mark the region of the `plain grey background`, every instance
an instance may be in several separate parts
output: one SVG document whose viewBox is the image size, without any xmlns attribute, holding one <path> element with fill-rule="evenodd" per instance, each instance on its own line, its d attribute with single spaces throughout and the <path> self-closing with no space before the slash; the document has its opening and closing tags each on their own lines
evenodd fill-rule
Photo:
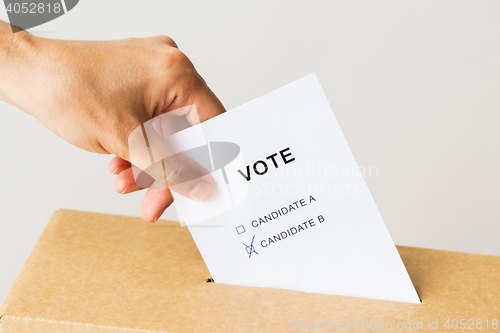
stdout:
<svg viewBox="0 0 500 333">
<path fill-rule="evenodd" d="M 500 1 L 271 1 L 267 0 L 241 1 L 144 1 L 82 0 L 72 11 L 54 21 L 32 29 L 32 33 L 51 38 L 70 39 L 115 39 L 167 34 L 177 42 L 228 109 L 232 108 L 311 73 L 316 72 L 359 165 L 376 167 L 379 173 L 367 178 L 367 182 L 396 244 L 495 255 L 500 255 L 500 133 Z M 4 103 L 0 103 L 1 176 L 0 202 L 0 303 L 5 296 L 53 211 L 60 208 L 139 216 L 142 194 L 120 195 L 113 191 L 114 177 L 106 169 L 111 157 L 88 153 L 73 147 L 44 128 L 31 117 Z M 169 210 L 162 218 L 175 218 L 175 210 Z M 7 16 L 2 6 L 0 18 L 6 20 Z"/>
</svg>

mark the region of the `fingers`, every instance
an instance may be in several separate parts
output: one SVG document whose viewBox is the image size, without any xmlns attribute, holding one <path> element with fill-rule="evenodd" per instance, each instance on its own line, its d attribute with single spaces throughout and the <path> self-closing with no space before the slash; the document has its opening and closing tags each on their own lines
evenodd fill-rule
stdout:
<svg viewBox="0 0 500 333">
<path fill-rule="evenodd" d="M 198 202 L 206 202 L 212 197 L 215 186 L 213 180 L 205 169 L 198 163 L 198 159 L 189 157 L 175 150 L 166 144 L 165 137 L 185 128 L 198 124 L 225 112 L 225 108 L 215 95 L 208 87 L 205 82 L 196 72 L 190 62 L 181 52 L 172 53 L 177 56 L 166 63 L 174 68 L 165 75 L 165 85 L 158 83 L 155 87 L 161 87 L 154 96 L 164 96 L 165 91 L 172 89 L 172 81 L 175 86 L 173 98 L 168 99 L 169 106 L 159 108 L 155 106 L 147 110 L 155 110 L 147 114 L 153 119 L 165 112 L 173 111 L 184 107 L 185 123 L 180 116 L 178 122 L 165 124 L 152 122 L 147 121 L 132 131 L 128 138 L 128 154 L 123 154 L 135 166 L 130 168 L 130 163 L 117 159 L 111 160 L 109 170 L 119 174 L 115 182 L 115 189 L 120 193 L 129 193 L 150 186 L 142 183 L 154 181 L 163 185 L 165 189 L 150 188 L 144 198 L 141 207 L 142 216 L 146 221 L 153 222 L 157 220 L 163 212 L 173 201 L 171 190 L 175 192 Z M 163 45 L 177 47 L 174 41 L 165 36 L 155 36 L 143 41 L 152 45 Z M 191 105 L 196 106 L 191 108 L 185 108 Z"/>
<path fill-rule="evenodd" d="M 154 183 L 144 197 L 141 206 L 141 214 L 146 222 L 156 222 L 161 216 L 165 210 L 167 208 L 172 204 L 173 200 L 172 195 L 169 189 L 156 189 Z M 117 192 L 123 194 L 130 193 L 144 189 L 136 185 L 133 172 L 129 162 L 128 162 L 116 157 L 110 162 L 109 170 L 114 170 L 123 168 L 128 165 L 128 167 L 120 171 L 115 181 L 114 187 Z"/>
<path fill-rule="evenodd" d="M 143 189 L 137 185 L 135 181 L 132 169 L 131 167 L 120 172 L 116 179 L 115 178 L 114 186 L 115 190 L 119 193 L 124 194 L 131 193 L 139 190 Z"/>
<path fill-rule="evenodd" d="M 119 157 L 115 156 L 110 162 L 108 168 L 111 173 L 116 175 L 120 174 L 123 170 L 130 168 L 131 166 L 130 162 L 127 161 Z"/>
<path fill-rule="evenodd" d="M 175 192 L 198 202 L 206 202 L 212 197 L 215 186 L 213 180 L 206 170 L 198 163 L 184 154 L 180 153 L 173 154 L 170 152 L 164 156 L 170 156 L 166 160 L 165 158 L 163 167 L 166 174 L 167 184 L 170 189 Z M 184 115 L 189 125 L 193 126 L 221 114 L 225 112 L 225 108 L 215 95 L 208 87 L 198 74 L 198 80 L 197 89 L 190 90 L 186 96 L 180 96 L 167 108 L 167 112 L 172 111 L 178 115 Z M 171 132 L 163 126 L 161 134 Z M 150 143 L 158 139 L 159 135 L 152 135 L 153 139 Z M 158 145 L 161 149 L 165 149 L 164 145 Z"/>
<path fill-rule="evenodd" d="M 171 192 L 167 189 L 158 189 L 150 188 L 143 199 L 141 206 L 141 214 L 144 220 L 148 222 L 156 222 L 161 216 L 167 207 L 168 208 L 172 203 L 173 199 Z"/>
<path fill-rule="evenodd" d="M 161 216 L 165 210 L 167 208 L 172 204 L 173 200 L 172 195 L 169 189 L 155 189 L 153 185 L 147 192 L 141 204 L 141 214 L 146 222 L 156 222 Z M 118 193 L 125 194 L 131 193 L 143 189 L 136 185 L 132 169 L 130 167 L 120 172 L 115 181 L 115 189 Z"/>
<path fill-rule="evenodd" d="M 213 180 L 206 170 L 201 165 L 182 153 L 179 153 L 164 160 L 164 165 L 168 187 L 173 191 L 179 194 L 198 202 L 206 202 L 213 196 L 215 186 Z"/>
<path fill-rule="evenodd" d="M 154 179 L 159 185 L 160 183 L 174 191 L 193 200 L 200 202 L 206 202 L 212 197 L 214 190 L 214 182 L 205 169 L 193 159 L 177 151 L 167 144 L 154 125 L 155 119 L 145 123 L 129 136 L 129 142 L 131 163 L 150 177 L 145 177 L 146 180 Z M 135 179 L 138 186 L 143 187 L 150 187 L 141 183 L 139 177 L 140 173 L 135 173 Z M 209 158 L 208 154 L 204 154 L 201 158 Z"/>
</svg>

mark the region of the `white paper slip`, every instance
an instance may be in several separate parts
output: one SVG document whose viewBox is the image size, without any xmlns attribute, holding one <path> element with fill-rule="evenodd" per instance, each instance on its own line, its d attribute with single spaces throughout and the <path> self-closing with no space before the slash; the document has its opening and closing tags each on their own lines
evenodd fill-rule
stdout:
<svg viewBox="0 0 500 333">
<path fill-rule="evenodd" d="M 202 128 L 205 144 L 209 147 L 212 160 L 211 174 L 216 184 L 215 196 L 208 203 L 197 203 L 174 193 L 176 207 L 185 221 L 216 283 L 288 289 L 300 291 L 419 303 L 419 298 L 325 96 L 315 75 L 313 74 L 177 134 L 185 138 Z M 185 151 L 190 148 L 187 138 L 177 149 Z"/>
</svg>

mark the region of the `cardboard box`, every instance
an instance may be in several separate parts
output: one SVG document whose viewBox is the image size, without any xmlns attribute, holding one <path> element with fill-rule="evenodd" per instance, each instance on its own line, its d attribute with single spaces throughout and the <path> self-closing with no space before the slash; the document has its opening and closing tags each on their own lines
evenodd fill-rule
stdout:
<svg viewBox="0 0 500 333">
<path fill-rule="evenodd" d="M 0 310 L 0 333 L 68 332 L 281 332 L 311 329 L 315 331 L 332 330 L 375 331 L 399 327 L 406 331 L 439 331 L 429 329 L 429 324 L 438 325 L 440 331 L 457 331 L 462 323 L 479 331 L 500 332 L 500 257 L 405 247 L 397 247 L 422 300 L 422 304 L 414 304 L 297 292 L 284 290 L 223 285 L 207 281 L 210 275 L 187 229 L 176 222 L 160 221 L 154 224 L 147 224 L 138 218 L 62 210 L 55 212 L 15 282 Z M 449 319 L 450 330 L 444 327 Z"/>
</svg>

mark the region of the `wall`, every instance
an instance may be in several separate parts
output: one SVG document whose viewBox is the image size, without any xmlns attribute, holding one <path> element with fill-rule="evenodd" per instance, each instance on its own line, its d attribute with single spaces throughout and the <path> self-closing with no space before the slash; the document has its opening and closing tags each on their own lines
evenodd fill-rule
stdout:
<svg viewBox="0 0 500 333">
<path fill-rule="evenodd" d="M 367 182 L 396 244 L 488 254 L 500 255 L 500 178 L 498 169 L 500 165 L 500 61 L 500 1 L 263 1 L 184 1 L 81 0 L 80 4 L 65 16 L 33 29 L 34 34 L 52 38 L 77 39 L 113 39 L 164 34 L 171 36 L 192 60 L 211 87 L 229 109 L 313 72 L 317 74 L 359 165 L 373 168 Z M 52 212 L 60 208 L 140 216 L 141 194 L 121 196 L 113 191 L 113 176 L 108 173 L 107 164 L 111 157 L 92 154 L 74 148 L 44 128 L 31 117 L 2 102 L 0 106 L 0 136 L 2 185 L 0 191 L 0 301 L 2 301 Z M 163 218 L 175 218 L 175 210 L 169 210 Z M 0 18 L 6 20 L 5 10 L 1 8 Z"/>
</svg>

